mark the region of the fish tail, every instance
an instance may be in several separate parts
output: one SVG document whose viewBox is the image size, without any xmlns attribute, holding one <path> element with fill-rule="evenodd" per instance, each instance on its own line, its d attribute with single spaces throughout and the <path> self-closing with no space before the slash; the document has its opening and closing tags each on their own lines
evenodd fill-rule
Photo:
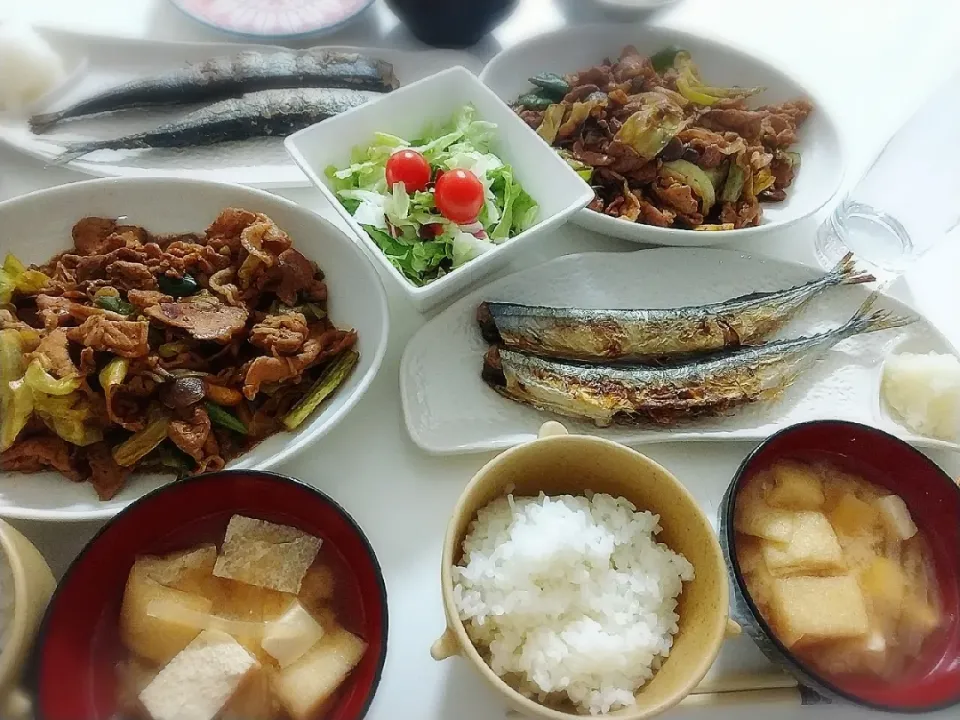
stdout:
<svg viewBox="0 0 960 720">
<path fill-rule="evenodd" d="M 85 155 L 95 151 L 107 147 L 103 143 L 95 142 L 90 142 L 86 143 L 64 143 L 64 151 L 54 158 L 53 163 L 57 165 L 64 165 Z"/>
<path fill-rule="evenodd" d="M 31 131 L 35 134 L 42 134 L 48 131 L 63 119 L 64 115 L 61 111 L 39 114 L 32 116 L 29 120 L 29 126 Z"/>
<path fill-rule="evenodd" d="M 852 285 L 873 282 L 876 278 L 870 273 L 857 270 L 856 265 L 856 259 L 852 252 L 848 252 L 828 274 L 831 284 Z"/>
<path fill-rule="evenodd" d="M 843 328 L 846 335 L 861 334 L 908 326 L 919 319 L 915 316 L 899 316 L 885 310 L 872 311 L 873 306 L 881 296 L 879 290 L 870 294 L 854 315 Z"/>
</svg>

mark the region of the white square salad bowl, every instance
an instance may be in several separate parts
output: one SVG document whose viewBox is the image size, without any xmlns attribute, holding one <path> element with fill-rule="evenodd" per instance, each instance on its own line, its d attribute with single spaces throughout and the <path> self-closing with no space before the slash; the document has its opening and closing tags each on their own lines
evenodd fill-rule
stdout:
<svg viewBox="0 0 960 720">
<path fill-rule="evenodd" d="M 392 92 L 374 101 L 323 121 L 288 137 L 285 142 L 289 154 L 325 196 L 384 271 L 420 311 L 424 311 L 466 290 L 477 281 L 503 266 L 520 248 L 535 237 L 558 227 L 592 199 L 593 191 L 562 159 L 501 100 L 469 71 L 458 65 Z M 539 206 L 536 222 L 529 228 L 420 288 L 408 280 L 389 260 L 339 199 L 325 170 L 331 166 L 341 169 L 351 166 L 351 149 L 369 147 L 379 132 L 410 140 L 421 137 L 426 128 L 443 126 L 468 104 L 476 109 L 476 119 L 496 124 L 491 151 L 504 163 L 512 167 L 514 177 Z"/>
</svg>

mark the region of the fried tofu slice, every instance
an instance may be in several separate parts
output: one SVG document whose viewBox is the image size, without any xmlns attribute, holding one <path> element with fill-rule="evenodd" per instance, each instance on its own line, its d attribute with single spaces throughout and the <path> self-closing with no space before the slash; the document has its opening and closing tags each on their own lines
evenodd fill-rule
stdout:
<svg viewBox="0 0 960 720">
<path fill-rule="evenodd" d="M 802 574 L 827 574 L 845 571 L 846 565 L 838 539 L 825 515 L 818 512 L 800 512 L 795 515 L 794 531 L 789 543 L 784 548 L 768 542 L 763 548 L 763 556 L 767 567 L 773 575 L 779 577 Z"/>
<path fill-rule="evenodd" d="M 797 577 L 776 579 L 773 587 L 772 608 L 778 638 L 789 647 L 820 642 L 864 637 L 870 630 L 869 620 L 862 592 L 856 579 L 849 575 L 834 577 Z"/>
<path fill-rule="evenodd" d="M 820 477 L 810 466 L 796 462 L 787 461 L 776 464 L 772 469 L 775 485 L 768 492 L 766 496 L 766 503 L 772 507 L 789 510 L 802 511 L 810 511 L 819 510 L 824 504 L 824 495 Z"/>
<path fill-rule="evenodd" d="M 276 524 L 235 514 L 229 522 L 220 555 L 216 562 L 213 573 L 217 577 L 225 578 L 276 591 L 297 594 L 307 570 L 313 563 L 321 545 L 321 540 L 296 528 Z"/>
<path fill-rule="evenodd" d="M 216 545 L 208 544 L 162 556 L 140 556 L 135 563 L 151 578 L 162 585 L 190 593 L 201 593 L 206 582 L 212 575 L 217 556 Z"/>
</svg>

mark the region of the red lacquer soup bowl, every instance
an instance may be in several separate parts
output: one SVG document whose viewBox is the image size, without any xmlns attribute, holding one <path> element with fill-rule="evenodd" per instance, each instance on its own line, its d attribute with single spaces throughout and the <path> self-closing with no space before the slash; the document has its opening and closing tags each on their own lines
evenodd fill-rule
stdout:
<svg viewBox="0 0 960 720">
<path fill-rule="evenodd" d="M 900 439 L 872 427 L 845 421 L 825 420 L 797 424 L 770 437 L 745 460 L 726 493 L 720 512 L 720 539 L 729 565 L 734 593 L 734 617 L 769 659 L 792 674 L 804 685 L 826 697 L 889 712 L 916 713 L 948 708 L 960 703 L 960 523 L 960 486 L 930 459 Z M 827 460 L 902 497 L 930 548 L 941 595 L 942 613 L 940 626 L 924 641 L 920 654 L 898 675 L 882 680 L 861 675 L 824 676 L 799 658 L 778 640 L 753 601 L 737 560 L 733 522 L 738 491 L 749 478 L 782 459 Z"/>
<path fill-rule="evenodd" d="M 118 618 L 127 577 L 137 555 L 160 554 L 222 539 L 230 517 L 238 513 L 294 527 L 324 539 L 320 554 L 338 568 L 337 604 L 343 626 L 361 636 L 369 645 L 366 653 L 343 687 L 323 720 L 358 720 L 366 715 L 380 679 L 387 651 L 387 608 L 385 584 L 374 551 L 359 526 L 339 505 L 319 491 L 293 479 L 271 473 L 241 470 L 208 474 L 173 483 L 143 497 L 110 521 L 73 562 L 53 597 L 40 630 L 31 681 L 38 720 L 107 720 L 115 717 L 118 686 L 116 664 L 126 656 L 119 635 Z"/>
</svg>

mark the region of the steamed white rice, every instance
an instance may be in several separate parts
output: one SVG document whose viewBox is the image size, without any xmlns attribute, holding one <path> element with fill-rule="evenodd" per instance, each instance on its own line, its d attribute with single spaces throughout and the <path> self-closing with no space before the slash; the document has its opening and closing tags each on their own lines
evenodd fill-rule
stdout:
<svg viewBox="0 0 960 720">
<path fill-rule="evenodd" d="M 660 517 L 649 512 L 639 512 L 629 501 L 603 494 L 546 497 L 542 494 L 537 498 L 501 497 L 479 511 L 465 538 L 463 562 L 453 571 L 455 602 L 469 635 L 497 675 L 509 678 L 518 691 L 541 702 L 565 694 L 582 713 L 599 714 L 634 704 L 634 692 L 649 680 L 669 652 L 678 627 L 677 602 L 683 582 L 694 579 L 694 567 L 681 555 L 654 540 Z"/>
</svg>

